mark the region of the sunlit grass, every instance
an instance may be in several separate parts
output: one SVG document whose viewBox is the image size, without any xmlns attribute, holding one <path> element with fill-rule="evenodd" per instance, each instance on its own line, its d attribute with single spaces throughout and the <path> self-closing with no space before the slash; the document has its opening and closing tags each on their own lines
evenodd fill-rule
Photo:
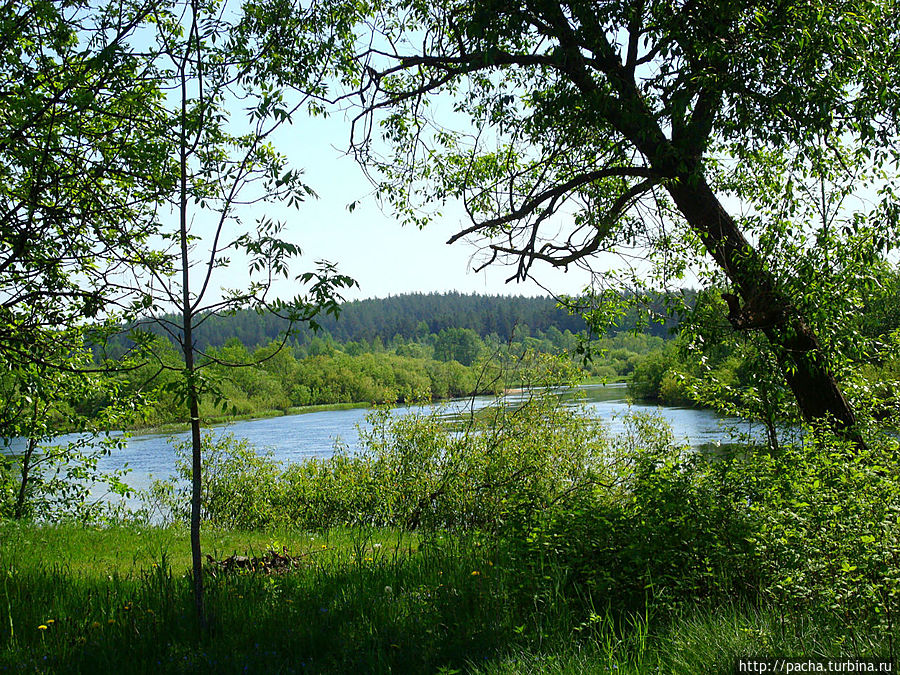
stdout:
<svg viewBox="0 0 900 675">
<path fill-rule="evenodd" d="M 189 579 L 189 549 L 185 529 L 142 527 L 22 526 L 0 525 L 0 673 L 477 673 L 481 675 L 605 673 L 731 673 L 736 657 L 751 654 L 834 656 L 842 654 L 885 656 L 887 646 L 806 620 L 785 623 L 778 613 L 738 607 L 719 607 L 674 617 L 650 611 L 645 615 L 613 617 L 566 593 L 554 568 L 547 568 L 540 595 L 522 594 L 521 571 L 511 567 L 499 548 L 478 536 L 424 538 L 369 528 L 334 530 L 325 535 L 286 530 L 265 532 L 209 531 L 203 535 L 204 550 L 220 560 L 234 554 L 259 555 L 272 548 L 297 556 L 299 565 L 289 573 L 217 572 L 206 577 L 211 632 L 201 637 L 196 630 Z"/>
</svg>

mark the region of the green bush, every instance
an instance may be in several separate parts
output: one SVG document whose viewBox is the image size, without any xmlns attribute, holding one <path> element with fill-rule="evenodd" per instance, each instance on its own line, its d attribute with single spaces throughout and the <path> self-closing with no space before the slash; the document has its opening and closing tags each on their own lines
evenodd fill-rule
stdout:
<svg viewBox="0 0 900 675">
<path fill-rule="evenodd" d="M 804 445 L 787 447 L 774 457 L 761 458 L 747 478 L 757 485 L 758 500 L 751 506 L 759 525 L 753 539 L 765 575 L 763 594 L 787 613 L 802 617 L 816 612 L 848 627 L 861 622 L 888 633 L 895 626 L 900 596 L 900 485 L 897 481 L 900 448 L 895 438 L 873 439 L 868 447 L 862 448 L 820 433 L 810 433 Z"/>
<path fill-rule="evenodd" d="M 201 520 L 221 527 L 247 529 L 264 527 L 273 523 L 273 504 L 281 470 L 281 464 L 272 458 L 271 453 L 259 454 L 247 440 L 235 438 L 232 434 L 215 435 L 206 432 L 202 438 L 201 491 Z M 189 522 L 191 508 L 191 442 L 188 440 L 175 446 L 176 456 L 176 474 L 168 479 L 154 481 L 144 496 L 145 509 L 149 516 L 161 516 L 164 520 Z"/>
<path fill-rule="evenodd" d="M 674 364 L 674 357 L 667 351 L 660 350 L 650 353 L 636 364 L 631 375 L 631 379 L 628 384 L 628 389 L 631 396 L 638 399 L 651 400 L 655 401 L 660 399 L 660 388 L 664 377 Z"/>
<path fill-rule="evenodd" d="M 563 407 L 555 395 L 541 394 L 516 407 L 496 406 L 449 422 L 437 412 L 396 415 L 385 409 L 371 414 L 360 453 L 340 449 L 330 458 L 285 467 L 229 436 L 204 441 L 203 519 L 224 527 L 253 528 L 287 525 L 315 530 L 344 525 L 391 526 L 411 530 L 491 533 L 500 551 L 497 560 L 517 581 L 518 602 L 558 604 L 562 598 L 587 616 L 600 609 L 621 617 L 652 610 L 669 616 L 696 606 L 766 603 L 799 620 L 810 614 L 843 630 L 866 625 L 883 637 L 894 629 L 900 594 L 900 490 L 896 480 L 900 450 L 896 439 L 873 440 L 868 448 L 849 446 L 819 433 L 809 432 L 801 444 L 782 446 L 778 453 L 746 445 L 708 454 L 675 444 L 668 426 L 654 416 L 631 416 L 624 434 L 612 439 L 581 410 Z M 170 517 L 186 519 L 189 511 L 187 448 L 180 448 L 179 477 L 153 485 L 152 498 Z"/>
<path fill-rule="evenodd" d="M 532 527 L 508 535 L 507 542 L 514 564 L 523 568 L 522 578 L 533 584 L 554 570 L 553 576 L 564 578 L 570 595 L 589 599 L 588 605 L 629 613 L 644 612 L 648 603 L 658 610 L 673 611 L 680 606 L 749 596 L 755 589 L 759 565 L 748 539 L 754 525 L 743 483 L 727 464 L 674 444 L 669 427 L 656 417 L 638 415 L 628 418 L 625 433 L 613 441 L 605 480 L 590 493 L 581 495 L 575 504 L 547 509 Z M 526 586 L 522 590 L 532 595 L 540 591 Z"/>
<path fill-rule="evenodd" d="M 255 527 L 287 524 L 315 529 L 355 524 L 392 525 L 408 529 L 499 530 L 510 521 L 526 519 L 548 505 L 566 503 L 582 492 L 591 490 L 608 448 L 606 438 L 583 412 L 565 408 L 555 395 L 544 394 L 514 408 L 496 407 L 450 426 L 438 410 L 397 415 L 382 408 L 368 416 L 369 428 L 362 431 L 362 451 L 355 454 L 339 447 L 331 458 L 283 467 L 268 455 L 258 455 L 247 443 L 226 435 L 216 439 L 205 435 L 203 452 L 202 519 L 226 527 Z M 186 520 L 189 513 L 189 447 L 178 446 L 177 476 L 154 483 L 147 497 L 149 510 L 175 520 Z"/>
</svg>

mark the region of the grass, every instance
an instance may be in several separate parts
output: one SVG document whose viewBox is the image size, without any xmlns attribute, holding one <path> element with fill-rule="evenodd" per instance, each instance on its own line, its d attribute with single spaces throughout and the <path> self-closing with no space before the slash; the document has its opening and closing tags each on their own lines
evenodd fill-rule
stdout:
<svg viewBox="0 0 900 675">
<path fill-rule="evenodd" d="M 353 402 L 349 403 L 316 404 L 303 406 L 292 407 L 288 409 L 288 414 L 292 415 L 297 414 L 304 414 L 317 412 L 363 408 L 367 408 L 372 406 L 372 402 Z"/>
<path fill-rule="evenodd" d="M 584 385 L 596 385 L 619 384 L 626 383 L 631 379 L 628 375 L 609 377 L 592 375 L 584 378 L 580 383 Z"/>
<path fill-rule="evenodd" d="M 542 592 L 524 594 L 521 576 L 508 565 L 499 549 L 477 536 L 421 538 L 391 530 L 345 529 L 317 535 L 289 530 L 266 532 L 206 531 L 203 537 L 204 550 L 220 560 L 234 553 L 254 555 L 275 547 L 301 557 L 301 564 L 289 573 L 218 572 L 207 575 L 207 600 L 213 629 L 202 637 L 195 628 L 188 572 L 190 562 L 186 531 L 180 528 L 0 525 L 0 673 L 444 673 L 511 674 L 626 673 L 731 673 L 736 657 L 752 654 L 835 656 L 845 653 L 876 656 L 886 654 L 885 644 L 808 621 L 785 625 L 778 613 L 732 606 L 677 616 L 653 615 L 611 618 L 600 609 L 585 612 L 586 604 L 565 594 L 550 568 Z"/>
</svg>

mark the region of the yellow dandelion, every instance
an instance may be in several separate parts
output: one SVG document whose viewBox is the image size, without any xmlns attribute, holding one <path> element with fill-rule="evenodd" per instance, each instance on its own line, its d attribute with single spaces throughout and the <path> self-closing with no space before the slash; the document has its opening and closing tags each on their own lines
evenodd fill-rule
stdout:
<svg viewBox="0 0 900 675">
<path fill-rule="evenodd" d="M 96 629 L 101 627 L 101 625 L 98 621 L 94 621 L 91 625 L 92 628 Z"/>
<path fill-rule="evenodd" d="M 42 631 L 46 631 L 48 628 L 48 626 L 44 624 L 42 624 L 38 626 L 38 630 Z"/>
<path fill-rule="evenodd" d="M 115 624 L 115 620 L 113 619 L 109 619 L 107 623 L 109 624 L 107 625 L 113 625 Z"/>
<path fill-rule="evenodd" d="M 55 621 L 54 619 L 50 619 L 45 622 L 49 625 L 50 625 L 56 622 Z"/>
<path fill-rule="evenodd" d="M 473 576 L 478 576 L 481 574 L 479 570 L 475 570 L 470 574 Z"/>
</svg>

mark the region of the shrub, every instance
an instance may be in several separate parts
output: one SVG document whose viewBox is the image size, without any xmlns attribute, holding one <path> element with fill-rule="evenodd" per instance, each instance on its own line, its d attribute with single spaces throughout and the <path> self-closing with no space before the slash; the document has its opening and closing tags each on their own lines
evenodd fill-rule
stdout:
<svg viewBox="0 0 900 675">
<path fill-rule="evenodd" d="M 268 455 L 259 455 L 246 443 L 229 435 L 203 437 L 202 519 L 228 527 L 256 527 L 284 524 L 315 529 L 354 524 L 391 525 L 411 529 L 499 529 L 512 520 L 521 520 L 550 505 L 565 503 L 593 486 L 607 448 L 606 438 L 584 412 L 565 408 L 555 395 L 535 396 L 518 407 L 496 407 L 448 425 L 440 409 L 399 415 L 380 408 L 368 417 L 369 427 L 361 432 L 362 449 L 358 454 L 339 447 L 331 458 L 283 467 Z M 156 481 L 147 496 L 148 510 L 179 521 L 189 518 L 189 448 L 183 444 L 177 448 L 176 475 L 166 481 Z"/>
<path fill-rule="evenodd" d="M 260 454 L 246 439 L 237 439 L 230 433 L 216 436 L 208 432 L 202 436 L 201 493 L 201 520 L 222 527 L 250 529 L 270 525 L 275 520 L 272 506 L 282 467 L 269 453 Z M 175 446 L 175 475 L 166 480 L 155 480 L 143 498 L 148 515 L 160 515 L 164 520 L 189 521 L 191 508 L 191 444 L 188 440 Z"/>
<path fill-rule="evenodd" d="M 539 582 L 551 570 L 564 579 L 569 595 L 585 599 L 585 612 L 594 606 L 627 613 L 643 612 L 649 600 L 654 608 L 670 612 L 686 604 L 750 595 L 755 589 L 758 562 L 747 539 L 753 525 L 742 482 L 726 462 L 715 460 L 674 443 L 668 426 L 655 416 L 637 415 L 628 418 L 625 433 L 613 441 L 607 468 L 607 478 L 589 494 L 581 494 L 575 504 L 547 509 L 533 526 L 506 537 L 512 563 L 523 568 L 522 579 Z M 523 587 L 523 591 L 534 595 L 539 589 Z"/>
</svg>

